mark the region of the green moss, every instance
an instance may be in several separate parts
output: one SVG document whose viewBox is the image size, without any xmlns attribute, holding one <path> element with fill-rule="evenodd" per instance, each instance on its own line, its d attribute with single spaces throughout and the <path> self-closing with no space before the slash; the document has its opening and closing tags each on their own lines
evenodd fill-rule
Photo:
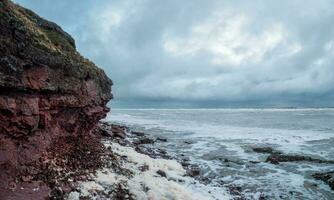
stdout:
<svg viewBox="0 0 334 200">
<path fill-rule="evenodd" d="M 22 18 L 22 21 L 25 21 L 26 23 L 31 25 L 31 27 L 34 27 L 38 29 L 43 32 L 52 43 L 56 46 L 66 50 L 71 50 L 75 49 L 75 43 L 73 39 L 69 34 L 64 31 L 56 24 L 52 22 L 46 20 L 40 17 L 30 10 L 17 5 L 16 6 L 16 7 L 19 18 Z"/>
<path fill-rule="evenodd" d="M 3 28 L 0 30 L 9 30 L 0 35 L 0 45 L 1 53 L 5 55 L 12 55 L 15 59 L 19 52 L 23 52 L 18 56 L 24 56 L 28 63 L 32 62 L 48 67 L 48 82 L 43 89 L 66 94 L 84 94 L 86 89 L 85 81 L 91 80 L 95 83 L 97 95 L 101 97 L 103 101 L 107 98 L 111 97 L 110 90 L 111 82 L 102 70 L 98 69 L 94 63 L 84 58 L 76 51 L 74 39 L 60 27 L 56 24 L 40 17 L 31 11 L 12 3 L 8 0 L 0 0 L 0 3 L 5 2 L 3 7 L 0 6 L 0 23 Z M 17 87 L 18 83 L 16 79 L 16 74 L 5 72 L 0 66 L 0 86 L 12 86 Z M 21 76 L 22 70 L 18 70 L 16 73 Z M 19 66 L 21 68 L 21 62 L 18 62 Z"/>
<path fill-rule="evenodd" d="M 45 33 L 49 40 L 56 46 L 60 46 L 66 49 L 71 50 L 69 49 L 74 49 L 73 45 L 61 34 L 56 31 L 52 30 L 45 29 L 41 28 L 41 31 Z"/>
</svg>

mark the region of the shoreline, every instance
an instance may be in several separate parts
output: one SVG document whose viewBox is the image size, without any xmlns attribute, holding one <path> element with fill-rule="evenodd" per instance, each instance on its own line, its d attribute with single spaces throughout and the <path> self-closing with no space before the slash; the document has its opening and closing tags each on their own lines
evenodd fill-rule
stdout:
<svg viewBox="0 0 334 200">
<path fill-rule="evenodd" d="M 98 132 L 102 135 L 101 141 L 105 147 L 107 156 L 103 158 L 104 165 L 93 173 L 87 174 L 87 179 L 78 182 L 76 188 L 65 196 L 69 199 L 73 200 L 78 199 L 97 199 L 101 198 L 128 199 L 208 199 L 243 199 L 238 193 L 237 188 L 226 188 L 221 185 L 214 187 L 206 185 L 205 180 L 200 174 L 199 168 L 174 157 L 169 155 L 165 150 L 153 147 L 152 144 L 162 142 L 166 142 L 166 138 L 155 138 L 149 137 L 145 133 L 133 131 L 125 126 L 103 122 L 99 124 Z"/>
<path fill-rule="evenodd" d="M 88 199 L 153 199 L 187 199 L 235 199 L 239 200 L 248 199 L 243 195 L 241 187 L 216 182 L 212 185 L 211 180 L 203 176 L 200 168 L 181 155 L 170 155 L 166 149 L 159 148 L 159 144 L 167 142 L 167 138 L 153 136 L 133 130 L 126 126 L 109 122 L 100 122 L 93 132 L 94 137 L 72 138 L 64 137 L 55 142 L 45 155 L 26 172 L 19 176 L 22 183 L 21 188 L 32 193 L 23 192 L 21 196 L 37 197 L 38 195 L 47 193 L 46 186 L 51 189 L 48 199 L 67 199 L 71 200 Z M 282 153 L 270 147 L 254 147 L 252 151 L 262 154 L 268 154 L 267 162 L 278 164 L 282 162 L 290 162 L 303 161 L 324 163 L 329 161 L 314 159 L 309 157 L 293 156 Z M 333 172 L 317 173 L 312 177 L 323 181 L 332 187 Z M 257 198 L 262 200 L 267 199 L 263 193 Z M 191 194 L 197 194 L 196 198 Z"/>
<path fill-rule="evenodd" d="M 240 158 L 230 153 L 232 152 L 225 148 L 220 150 L 210 149 L 211 146 L 217 147 L 227 145 L 227 143 L 234 139 L 234 135 L 227 135 L 233 131 L 223 129 L 215 129 L 213 131 L 222 132 L 223 136 L 213 137 L 210 127 L 202 127 L 209 123 L 201 122 L 200 117 L 194 120 L 198 125 L 192 123 L 192 116 L 184 117 L 185 113 L 180 112 L 132 112 L 115 113 L 111 116 L 107 117 L 107 120 L 115 123 L 126 124 L 134 130 L 143 131 L 154 137 L 167 137 L 169 141 L 158 146 L 169 150 L 174 156 L 181 157 L 184 155 L 189 157 L 191 163 L 198 164 L 208 178 L 214 182 L 221 180 L 225 181 L 226 185 L 231 184 L 235 184 L 240 187 L 240 193 L 244 195 L 245 199 L 259 199 L 260 195 L 266 199 L 295 198 L 304 198 L 313 197 L 317 195 L 325 199 L 331 199 L 332 191 L 331 187 L 333 174 L 331 168 L 334 158 L 321 155 L 323 151 L 319 149 L 313 153 L 309 153 L 306 148 L 302 151 L 297 148 L 292 149 L 294 140 L 282 139 L 291 142 L 281 146 L 267 140 L 264 142 L 243 142 L 239 147 L 247 156 Z M 304 141 L 311 141 L 309 145 L 322 144 L 322 139 L 317 142 L 318 136 L 311 137 L 305 133 L 300 136 L 291 131 L 290 137 L 303 140 L 303 144 L 309 144 Z M 215 138 L 218 138 L 216 146 L 210 144 L 215 144 Z M 285 133 L 283 129 L 276 129 L 280 132 Z M 306 132 L 302 128 L 298 133 Z M 208 169 L 212 169 L 213 173 L 208 173 Z M 272 177 L 274 179 L 261 179 L 262 178 Z M 213 152 L 212 155 L 204 151 Z M 272 133 L 266 130 L 265 134 Z M 221 141 L 225 138 L 229 141 Z M 180 122 L 173 119 L 180 119 Z M 242 133 L 248 130 L 241 130 Z M 261 137 L 262 140 L 268 137 Z M 246 139 L 250 135 L 245 135 Z M 214 173 L 218 176 L 213 177 Z M 183 125 L 182 122 L 188 122 Z M 224 136 L 224 130 L 227 132 Z M 187 114 L 194 114 L 190 112 Z M 256 177 L 258 173 L 259 178 Z"/>
</svg>

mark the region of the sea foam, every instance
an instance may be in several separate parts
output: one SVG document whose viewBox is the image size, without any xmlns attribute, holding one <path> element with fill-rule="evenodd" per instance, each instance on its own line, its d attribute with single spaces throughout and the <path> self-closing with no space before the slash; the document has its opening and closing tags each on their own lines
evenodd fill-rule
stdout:
<svg viewBox="0 0 334 200">
<path fill-rule="evenodd" d="M 131 196 L 135 199 L 142 200 L 167 200 L 171 199 L 180 200 L 211 200 L 218 199 L 223 200 L 232 198 L 224 188 L 207 186 L 200 183 L 194 179 L 186 175 L 186 172 L 180 164 L 174 160 L 158 159 L 154 159 L 146 155 L 136 152 L 133 148 L 122 146 L 116 143 L 105 140 L 104 145 L 120 158 L 125 158 L 120 166 L 123 170 L 127 170 L 132 174 L 128 176 L 118 173 L 112 168 L 105 168 L 98 170 L 96 174 L 92 176 L 90 181 L 86 181 L 79 184 L 80 196 L 85 196 L 94 199 L 94 194 L 101 192 L 107 193 L 115 189 L 115 188 L 120 182 L 124 186 L 124 190 L 128 191 Z M 156 173 L 158 170 L 165 172 L 166 178 Z M 78 197 L 74 193 L 69 195 L 71 197 Z M 142 166 L 146 166 L 146 170 L 140 170 Z"/>
</svg>

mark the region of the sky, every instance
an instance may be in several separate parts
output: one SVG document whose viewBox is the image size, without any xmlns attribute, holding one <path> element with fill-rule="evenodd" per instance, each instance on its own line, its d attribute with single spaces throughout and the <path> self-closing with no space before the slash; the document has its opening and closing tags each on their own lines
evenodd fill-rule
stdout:
<svg viewBox="0 0 334 200">
<path fill-rule="evenodd" d="M 113 91 L 115 98 L 110 105 L 116 107 L 330 107 L 334 106 L 334 0 L 232 0 L 168 0 L 95 0 L 14 0 L 19 4 L 31 9 L 46 19 L 55 22 L 74 37 L 78 51 L 102 68 L 114 82 Z"/>
</svg>

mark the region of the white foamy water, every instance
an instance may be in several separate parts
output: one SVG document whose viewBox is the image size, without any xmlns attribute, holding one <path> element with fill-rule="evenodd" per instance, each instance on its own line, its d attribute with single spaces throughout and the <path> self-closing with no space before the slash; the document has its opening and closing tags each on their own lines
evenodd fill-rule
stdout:
<svg viewBox="0 0 334 200">
<path fill-rule="evenodd" d="M 164 148 L 176 156 L 180 155 L 188 157 L 192 163 L 198 164 L 203 170 L 206 176 L 211 179 L 213 184 L 218 181 L 239 186 L 243 189 L 243 193 L 247 198 L 254 199 L 258 198 L 260 194 L 264 194 L 271 199 L 334 199 L 334 193 L 323 182 L 312 179 L 311 174 L 315 172 L 334 170 L 334 165 L 299 162 L 300 163 L 282 163 L 278 165 L 274 165 L 264 162 L 268 155 L 253 152 L 251 147 L 260 146 L 269 146 L 286 153 L 302 154 L 324 159 L 334 159 L 334 109 L 189 109 L 170 110 L 166 109 L 129 109 L 127 110 L 112 110 L 105 120 L 129 125 L 131 128 L 144 131 L 150 135 L 166 137 L 169 142 L 156 144 Z"/>
<path fill-rule="evenodd" d="M 96 174 L 91 176 L 89 181 L 80 182 L 78 190 L 81 192 L 72 192 L 69 196 L 68 200 L 76 200 L 80 197 L 86 197 L 90 199 L 102 199 L 97 195 L 93 195 L 100 192 L 109 193 L 117 189 L 118 184 L 122 184 L 123 189 L 127 190 L 132 197 L 137 200 L 219 200 L 217 199 L 226 200 L 232 199 L 228 192 L 218 187 L 212 187 L 202 184 L 186 175 L 186 172 L 179 163 L 174 160 L 158 159 L 154 159 L 146 155 L 138 153 L 132 148 L 123 146 L 109 141 L 105 141 L 104 145 L 112 150 L 113 153 L 119 158 L 127 158 L 122 161 L 120 167 L 124 170 L 128 171 L 130 175 L 125 175 L 117 171 L 113 168 L 105 168 L 98 170 Z M 159 170 L 165 172 L 166 177 L 163 177 L 156 172 Z M 142 166 L 146 166 L 146 170 L 140 170 Z M 116 161 L 110 160 L 111 163 Z"/>
</svg>

